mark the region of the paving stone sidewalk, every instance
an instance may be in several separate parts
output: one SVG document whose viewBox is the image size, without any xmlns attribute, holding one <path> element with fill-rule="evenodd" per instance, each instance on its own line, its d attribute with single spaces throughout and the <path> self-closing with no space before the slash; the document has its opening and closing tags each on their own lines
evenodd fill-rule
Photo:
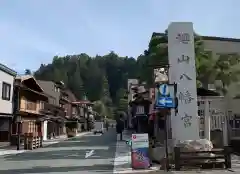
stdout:
<svg viewBox="0 0 240 174">
<path fill-rule="evenodd" d="M 123 141 L 119 141 L 119 138 L 116 144 L 116 150 L 114 164 L 114 173 L 119 173 L 117 174 L 125 173 L 127 174 L 134 173 L 138 174 L 142 173 L 157 174 L 164 174 L 168 172 L 163 171 L 159 171 L 159 166 L 155 166 L 148 170 L 132 170 L 131 165 L 131 151 L 130 147 L 126 144 L 126 140 L 130 140 L 132 132 L 126 131 L 124 131 L 123 136 Z M 232 155 L 232 169 L 230 170 L 216 170 L 208 171 L 204 170 L 192 171 L 171 171 L 167 173 L 174 174 L 200 174 L 198 173 L 207 174 L 228 174 L 233 173 L 240 174 L 240 156 L 234 155 Z"/>
</svg>

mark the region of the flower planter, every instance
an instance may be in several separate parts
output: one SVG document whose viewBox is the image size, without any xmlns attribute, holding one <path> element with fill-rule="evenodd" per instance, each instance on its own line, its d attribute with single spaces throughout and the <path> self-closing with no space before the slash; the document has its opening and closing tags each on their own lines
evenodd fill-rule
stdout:
<svg viewBox="0 0 240 174">
<path fill-rule="evenodd" d="M 77 129 L 71 129 L 73 130 L 68 129 L 67 132 L 67 136 L 68 138 L 75 137 L 77 134 Z"/>
</svg>

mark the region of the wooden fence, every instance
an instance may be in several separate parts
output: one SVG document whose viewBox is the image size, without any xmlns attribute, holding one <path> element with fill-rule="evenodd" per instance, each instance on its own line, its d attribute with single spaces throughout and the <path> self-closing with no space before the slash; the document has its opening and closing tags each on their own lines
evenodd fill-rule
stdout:
<svg viewBox="0 0 240 174">
<path fill-rule="evenodd" d="M 210 151 L 196 151 L 192 152 L 182 151 L 181 152 L 180 147 L 175 147 L 174 150 L 174 157 L 175 169 L 178 171 L 185 167 L 196 167 L 204 169 L 221 168 L 231 168 L 231 151 L 229 147 L 224 147 L 224 149 L 214 149 Z"/>
<path fill-rule="evenodd" d="M 36 136 L 31 133 L 26 133 L 24 136 L 24 149 L 27 150 L 32 150 L 38 148 L 43 147 L 43 137 L 41 136 Z"/>
</svg>

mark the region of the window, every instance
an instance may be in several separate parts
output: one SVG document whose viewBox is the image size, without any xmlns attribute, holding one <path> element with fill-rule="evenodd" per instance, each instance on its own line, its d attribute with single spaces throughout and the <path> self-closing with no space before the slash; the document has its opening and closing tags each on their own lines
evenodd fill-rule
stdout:
<svg viewBox="0 0 240 174">
<path fill-rule="evenodd" d="M 11 85 L 7 83 L 3 82 L 2 85 L 2 99 L 4 100 L 8 100 L 9 101 L 10 100 L 11 92 Z"/>
<path fill-rule="evenodd" d="M 34 125 L 32 121 L 29 121 L 28 124 L 28 132 L 32 133 L 33 131 L 34 133 Z"/>
<path fill-rule="evenodd" d="M 44 109 L 44 102 L 42 101 L 40 101 L 40 106 L 39 107 L 40 109 Z"/>
<path fill-rule="evenodd" d="M 204 118 L 200 118 L 200 124 L 202 124 L 203 125 L 205 121 Z"/>
<path fill-rule="evenodd" d="M 200 130 L 199 133 L 200 138 L 202 138 L 206 135 L 204 135 L 204 130 Z"/>
<path fill-rule="evenodd" d="M 54 88 L 55 93 L 56 92 L 60 92 L 60 88 L 56 86 Z"/>
<path fill-rule="evenodd" d="M 137 106 L 136 111 L 136 115 L 140 115 L 145 114 L 144 106 Z"/>
<path fill-rule="evenodd" d="M 202 109 L 198 110 L 198 116 L 203 117 L 204 115 L 204 110 L 200 110 Z"/>
</svg>

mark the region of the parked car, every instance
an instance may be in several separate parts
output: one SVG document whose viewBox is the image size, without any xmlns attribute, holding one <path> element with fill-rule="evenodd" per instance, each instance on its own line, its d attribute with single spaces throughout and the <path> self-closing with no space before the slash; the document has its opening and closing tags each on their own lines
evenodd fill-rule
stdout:
<svg viewBox="0 0 240 174">
<path fill-rule="evenodd" d="M 104 134 L 104 122 L 102 121 L 95 121 L 93 132 L 95 134 L 99 133 Z"/>
</svg>

